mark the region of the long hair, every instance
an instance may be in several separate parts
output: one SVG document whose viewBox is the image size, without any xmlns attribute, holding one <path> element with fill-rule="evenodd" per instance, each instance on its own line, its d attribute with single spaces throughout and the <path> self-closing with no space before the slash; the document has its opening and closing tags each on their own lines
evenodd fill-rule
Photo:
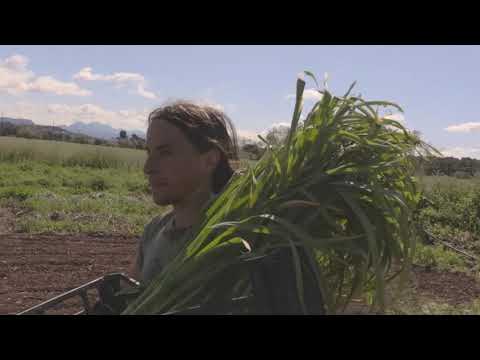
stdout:
<svg viewBox="0 0 480 360">
<path fill-rule="evenodd" d="M 213 192 L 217 193 L 221 191 L 228 182 L 239 164 L 239 154 L 237 136 L 233 123 L 225 113 L 213 107 L 206 105 L 201 105 L 191 102 L 181 100 L 156 109 L 149 114 L 148 121 L 148 125 L 157 120 L 164 120 L 177 127 L 183 132 L 191 144 L 201 153 L 205 153 L 213 148 L 217 148 L 220 152 L 221 156 L 220 160 L 213 174 L 212 184 Z"/>
</svg>

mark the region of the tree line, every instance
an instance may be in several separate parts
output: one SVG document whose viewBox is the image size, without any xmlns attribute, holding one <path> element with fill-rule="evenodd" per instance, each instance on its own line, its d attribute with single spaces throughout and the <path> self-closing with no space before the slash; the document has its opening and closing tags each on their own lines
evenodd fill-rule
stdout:
<svg viewBox="0 0 480 360">
<path fill-rule="evenodd" d="M 467 157 L 463 157 L 460 159 L 452 157 L 434 157 L 420 164 L 420 168 L 423 173 L 430 176 L 440 175 L 462 177 L 468 177 L 480 175 L 480 160 Z"/>
<path fill-rule="evenodd" d="M 55 141 L 71 142 L 75 143 L 107 146 L 140 149 L 146 149 L 145 140 L 134 134 L 129 137 L 128 138 L 126 130 L 121 130 L 118 137 L 115 139 L 109 140 L 97 138 L 81 134 L 71 133 L 58 127 L 37 125 L 18 125 L 7 122 L 0 122 L 0 136 L 11 136 L 30 139 L 35 139 Z"/>
</svg>

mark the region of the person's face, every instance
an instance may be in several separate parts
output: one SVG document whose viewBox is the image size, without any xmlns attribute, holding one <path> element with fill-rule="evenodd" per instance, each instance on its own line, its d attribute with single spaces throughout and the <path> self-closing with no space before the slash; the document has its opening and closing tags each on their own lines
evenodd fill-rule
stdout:
<svg viewBox="0 0 480 360">
<path fill-rule="evenodd" d="M 197 151 L 180 129 L 166 121 L 162 120 L 156 120 L 151 123 L 147 135 L 146 143 L 148 156 L 144 167 L 144 171 L 149 181 L 155 203 L 159 205 L 177 204 L 201 186 L 210 186 L 210 178 L 218 160 L 218 155 L 217 151 L 212 150 L 202 154 Z"/>
</svg>

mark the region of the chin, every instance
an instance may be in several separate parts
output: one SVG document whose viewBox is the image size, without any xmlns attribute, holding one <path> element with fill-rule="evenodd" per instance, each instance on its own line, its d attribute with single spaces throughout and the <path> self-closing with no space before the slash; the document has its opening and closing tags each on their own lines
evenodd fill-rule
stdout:
<svg viewBox="0 0 480 360">
<path fill-rule="evenodd" d="M 153 199 L 156 204 L 161 206 L 165 206 L 170 205 L 175 203 L 175 199 L 172 197 L 164 193 L 153 193 Z"/>
</svg>

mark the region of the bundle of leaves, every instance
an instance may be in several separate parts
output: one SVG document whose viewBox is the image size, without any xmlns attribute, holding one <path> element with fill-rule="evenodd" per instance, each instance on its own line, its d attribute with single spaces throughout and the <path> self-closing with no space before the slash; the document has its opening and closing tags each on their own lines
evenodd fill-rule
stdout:
<svg viewBox="0 0 480 360">
<path fill-rule="evenodd" d="M 294 266 L 298 301 L 304 306 L 304 284 L 305 262 L 314 270 L 316 282 L 326 302 L 328 313 L 333 313 L 341 306 L 346 306 L 355 295 L 371 294 L 372 304 L 383 307 L 386 281 L 408 270 L 414 247 L 413 213 L 421 197 L 414 177 L 415 155 L 431 154 L 432 148 L 410 132 L 400 122 L 380 114 L 389 109 L 403 111 L 398 105 L 384 101 L 366 101 L 350 94 L 355 82 L 344 96 L 338 97 L 325 90 L 318 90 L 322 97 L 313 107 L 304 120 L 300 121 L 305 81 L 300 77 L 297 81 L 296 103 L 288 137 L 283 144 L 273 146 L 263 139 L 268 149 L 256 165 L 234 175 L 219 197 L 207 205 L 202 219 L 180 253 L 149 285 L 124 313 L 129 314 L 157 314 L 182 309 L 202 301 L 214 301 L 231 296 L 246 283 L 246 269 L 241 265 L 243 259 L 271 253 L 278 249 L 290 249 Z M 299 249 L 306 253 L 307 257 L 299 256 Z M 309 76 L 318 84 L 312 73 L 304 72 Z"/>
</svg>

